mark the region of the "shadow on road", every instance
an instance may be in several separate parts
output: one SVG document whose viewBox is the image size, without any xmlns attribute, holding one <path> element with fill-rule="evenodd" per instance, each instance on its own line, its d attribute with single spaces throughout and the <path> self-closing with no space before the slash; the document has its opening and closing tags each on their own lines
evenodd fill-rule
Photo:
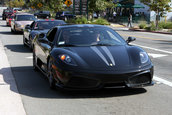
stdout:
<svg viewBox="0 0 172 115">
<path fill-rule="evenodd" d="M 31 51 L 29 47 L 25 47 L 24 45 L 20 44 L 15 44 L 17 45 L 13 44 L 15 45 L 5 45 L 4 47 L 14 52 L 28 53 L 31 53 Z"/>
<path fill-rule="evenodd" d="M 160 42 L 159 44 L 170 45 L 172 45 L 172 41 L 170 40 L 156 40 Z"/>
<path fill-rule="evenodd" d="M 57 89 L 55 90 L 51 90 L 49 87 L 48 79 L 39 72 L 35 72 L 32 67 L 33 66 L 27 66 L 25 67 L 13 67 L 11 68 L 20 94 L 32 97 L 41 98 L 46 98 L 65 99 L 69 99 L 88 98 L 101 98 L 116 97 L 141 94 L 148 92 L 143 88 L 127 89 L 122 88 L 110 89 L 93 90 L 85 91 L 69 91 L 65 90 L 65 91 Z M 11 90 L 15 92 L 11 86 L 10 88 Z M 5 80 L 5 83 L 6 81 L 10 86 L 10 83 L 8 83 L 9 82 Z M 2 68 L 5 69 L 10 69 L 8 68 Z"/>
</svg>

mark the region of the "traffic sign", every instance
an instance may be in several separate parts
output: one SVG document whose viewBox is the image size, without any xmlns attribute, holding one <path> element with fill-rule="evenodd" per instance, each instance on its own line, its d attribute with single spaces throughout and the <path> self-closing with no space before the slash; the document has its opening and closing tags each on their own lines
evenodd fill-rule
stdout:
<svg viewBox="0 0 172 115">
<path fill-rule="evenodd" d="M 71 0 L 66 0 L 65 3 L 68 8 L 72 3 Z"/>
</svg>

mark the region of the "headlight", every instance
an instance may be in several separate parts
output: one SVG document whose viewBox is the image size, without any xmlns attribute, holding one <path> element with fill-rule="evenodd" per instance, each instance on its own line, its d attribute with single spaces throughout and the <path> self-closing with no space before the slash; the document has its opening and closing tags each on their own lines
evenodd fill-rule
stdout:
<svg viewBox="0 0 172 115">
<path fill-rule="evenodd" d="M 146 52 L 140 52 L 140 59 L 142 64 L 146 63 L 149 59 L 149 58 Z"/>
<path fill-rule="evenodd" d="M 64 62 L 67 64 L 75 66 L 78 66 L 76 64 L 69 55 L 63 54 L 58 56 L 60 57 L 59 58 Z"/>
</svg>

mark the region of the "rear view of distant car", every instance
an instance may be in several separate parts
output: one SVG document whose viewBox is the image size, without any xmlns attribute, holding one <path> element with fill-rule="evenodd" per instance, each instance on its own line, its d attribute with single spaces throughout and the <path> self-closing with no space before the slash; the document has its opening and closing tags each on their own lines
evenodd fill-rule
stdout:
<svg viewBox="0 0 172 115">
<path fill-rule="evenodd" d="M 60 12 L 57 12 L 55 18 L 55 19 L 59 19 L 62 20 L 67 21 L 68 19 L 75 18 L 75 14 L 74 16 L 70 11 L 64 11 Z"/>
<path fill-rule="evenodd" d="M 16 14 L 15 14 L 14 18 L 11 22 L 11 32 L 23 32 L 23 30 L 25 26 L 26 25 L 31 24 L 35 19 L 36 21 L 36 19 L 33 14 L 25 13 L 18 13 Z"/>
<path fill-rule="evenodd" d="M 2 19 L 5 20 L 6 20 L 6 19 L 8 16 L 13 14 L 13 10 L 11 9 L 4 9 L 2 15 Z"/>
<path fill-rule="evenodd" d="M 51 16 L 50 11 L 39 11 L 33 15 L 37 18 L 50 18 Z"/>
</svg>

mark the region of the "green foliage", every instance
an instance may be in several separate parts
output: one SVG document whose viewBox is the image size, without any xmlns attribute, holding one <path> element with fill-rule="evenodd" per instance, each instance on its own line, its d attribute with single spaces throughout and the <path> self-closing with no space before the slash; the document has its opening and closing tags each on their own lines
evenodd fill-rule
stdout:
<svg viewBox="0 0 172 115">
<path fill-rule="evenodd" d="M 42 1 L 44 0 L 30 0 L 29 6 L 34 9 L 41 10 L 48 10 L 54 12 L 60 11 L 64 10 L 63 3 L 64 5 L 64 1 L 62 0 L 45 0 L 45 2 Z M 39 6 L 39 4 L 42 4 L 42 6 Z"/>
<path fill-rule="evenodd" d="M 172 29 L 172 22 L 160 22 L 158 27 L 164 29 Z"/>
<path fill-rule="evenodd" d="M 139 26 L 140 29 L 145 29 L 147 25 L 146 24 L 145 22 L 141 22 L 141 24 Z"/>
<path fill-rule="evenodd" d="M 155 31 L 156 30 L 156 26 L 155 26 L 154 22 L 151 22 L 150 26 L 145 27 L 146 30 L 151 31 Z"/>
<path fill-rule="evenodd" d="M 158 27 L 158 23 L 159 21 L 158 17 L 161 16 L 161 17 L 165 15 L 166 13 L 166 12 L 170 11 L 170 7 L 169 2 L 170 4 L 171 0 L 141 0 L 141 2 L 148 6 L 149 6 L 151 11 L 155 11 L 157 16 L 155 17 L 157 17 L 156 20 L 156 27 Z"/>
<path fill-rule="evenodd" d="M 86 17 L 81 17 L 76 19 L 76 24 L 87 24 L 87 22 L 88 22 Z"/>
<path fill-rule="evenodd" d="M 71 19 L 67 21 L 67 23 L 76 24 L 94 24 L 105 25 L 109 25 L 109 22 L 106 20 L 102 18 L 100 18 L 93 20 L 87 20 L 87 18 L 85 17 L 78 17 L 75 19 Z"/>
<path fill-rule="evenodd" d="M 67 23 L 76 24 L 87 24 L 88 22 L 88 21 L 86 17 L 76 17 L 78 18 L 74 19 L 67 20 Z"/>
<path fill-rule="evenodd" d="M 88 3 L 89 7 L 89 11 L 91 12 L 95 12 L 104 11 L 107 9 L 105 8 L 112 8 L 116 6 L 113 4 L 113 0 L 107 0 L 109 1 L 105 0 L 89 0 Z"/>
<path fill-rule="evenodd" d="M 24 0 L 14 0 L 12 1 L 6 2 L 6 4 L 7 6 L 12 8 L 15 7 L 23 7 L 25 3 Z"/>
<path fill-rule="evenodd" d="M 107 20 L 102 18 L 98 18 L 98 19 L 93 20 L 92 24 L 107 25 L 110 25 L 108 21 Z"/>
</svg>

